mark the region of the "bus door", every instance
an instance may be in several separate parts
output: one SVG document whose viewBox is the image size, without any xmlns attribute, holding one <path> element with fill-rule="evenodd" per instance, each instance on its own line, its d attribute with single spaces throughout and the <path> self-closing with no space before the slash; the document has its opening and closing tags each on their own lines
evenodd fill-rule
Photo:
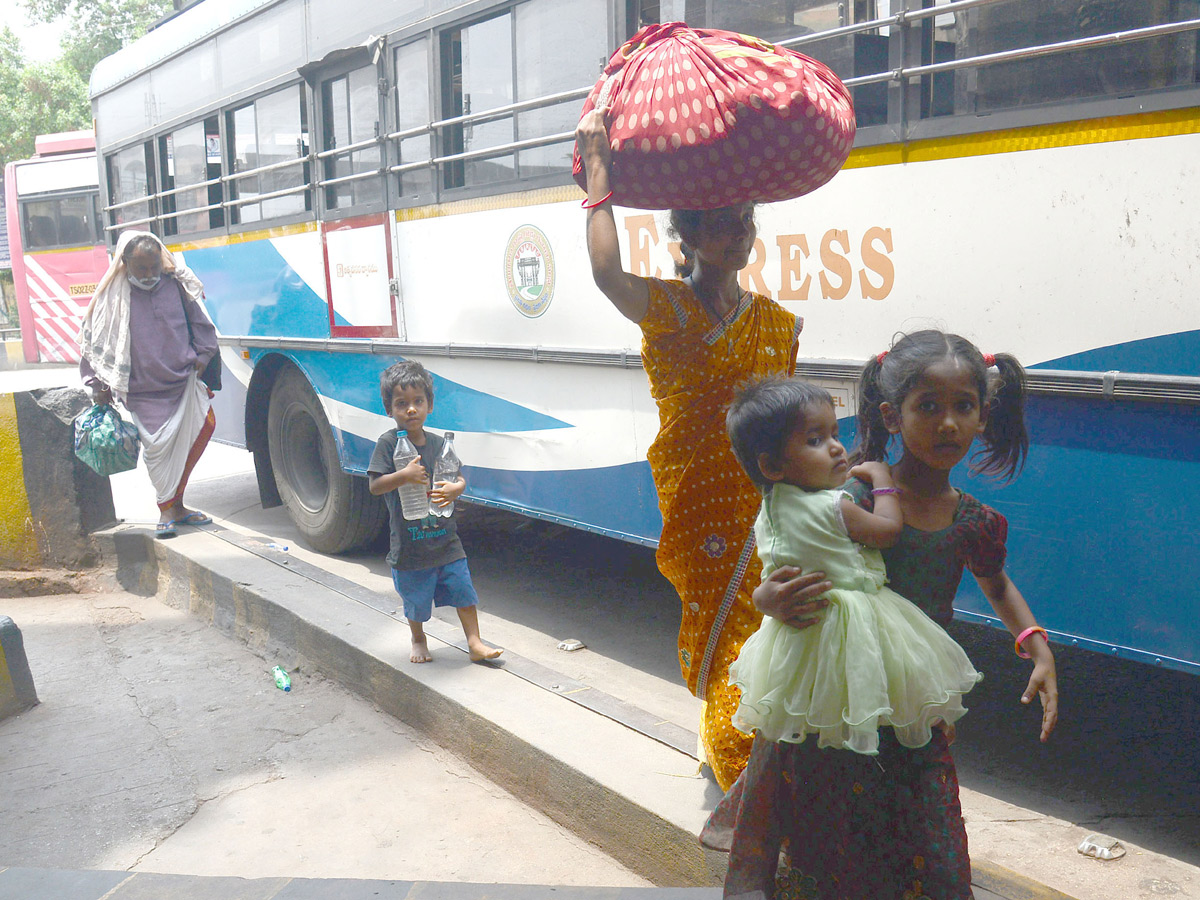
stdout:
<svg viewBox="0 0 1200 900">
<path fill-rule="evenodd" d="M 320 220 L 331 337 L 398 337 L 397 314 L 393 293 L 393 263 L 385 192 L 381 66 L 378 53 L 365 52 L 349 62 L 316 75 L 320 143 L 319 152 Z"/>
</svg>

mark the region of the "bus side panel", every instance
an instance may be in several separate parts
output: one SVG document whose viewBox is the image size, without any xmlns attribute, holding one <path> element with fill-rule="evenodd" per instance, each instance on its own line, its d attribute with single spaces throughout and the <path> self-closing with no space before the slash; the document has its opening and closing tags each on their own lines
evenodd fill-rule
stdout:
<svg viewBox="0 0 1200 900">
<path fill-rule="evenodd" d="M 1035 397 L 1029 401 L 1028 418 L 1033 440 L 1028 464 L 1016 482 L 1002 487 L 985 480 L 972 480 L 963 487 L 1006 515 L 1009 521 L 1009 572 L 1045 626 L 1095 649 L 1200 672 L 1200 531 L 1195 526 L 1194 511 L 1200 503 L 1200 420 L 1194 407 Z M 968 614 L 995 616 L 972 578 L 966 578 L 957 604 Z"/>
<path fill-rule="evenodd" d="M 311 338 L 329 338 L 329 331 L 320 243 L 315 224 L 239 235 L 237 241 L 209 241 L 200 246 L 187 246 L 179 254 L 205 285 L 205 304 L 220 336 L 238 335 Z M 237 446 L 246 446 L 246 403 L 253 367 L 236 346 L 223 348 L 223 387 L 213 400 L 217 423 L 214 439 Z"/>
<path fill-rule="evenodd" d="M 642 338 L 636 326 L 617 313 L 593 282 L 584 236 L 585 219 L 577 200 L 526 206 L 518 205 L 463 214 L 397 222 L 395 258 L 408 341 L 437 343 L 639 350 Z M 670 276 L 671 265 L 666 253 L 666 235 L 658 223 L 664 214 L 634 212 L 629 215 L 636 238 L 646 248 L 652 244 L 640 227 L 649 221 L 664 256 L 649 271 L 640 258 L 632 264 L 635 273 Z M 537 259 L 540 292 L 533 301 L 520 294 L 519 258 Z M 625 257 L 628 261 L 629 230 L 620 230 Z"/>
<path fill-rule="evenodd" d="M 627 403 L 597 406 L 595 397 L 629 397 L 645 390 L 642 371 L 497 360 L 414 356 L 430 370 L 434 381 L 434 406 L 427 423 L 433 431 L 455 431 L 457 448 L 468 470 L 468 497 L 640 543 L 655 543 L 662 526 L 641 440 L 652 437 L 656 423 L 652 409 L 645 408 L 631 416 Z M 380 373 L 399 358 L 383 355 L 295 351 L 289 355 L 314 386 L 335 435 L 345 470 L 365 474 L 377 437 L 396 423 L 383 413 L 379 389 Z"/>
<path fill-rule="evenodd" d="M 241 353 L 237 348 L 221 347 L 222 365 L 222 388 L 215 393 L 212 405 L 216 421 L 213 439 L 219 442 L 243 448 L 247 447 L 245 415 L 247 400 L 247 388 L 252 370 L 248 362 L 243 359 Z"/>
<path fill-rule="evenodd" d="M 104 247 L 88 247 L 23 254 L 23 261 L 29 310 L 38 359 L 45 362 L 78 363 L 80 359 L 78 338 L 81 321 L 98 283 L 108 267 L 109 259 Z"/>
<path fill-rule="evenodd" d="M 475 465 L 472 483 L 475 498 L 644 543 L 655 541 L 662 526 L 644 455 L 658 425 L 641 370 L 438 356 L 420 359 L 435 376 L 436 401 L 430 428 L 455 431 L 464 460 Z M 185 250 L 185 261 L 205 283 L 207 304 L 220 334 L 328 339 L 329 330 L 323 262 L 315 230 L 281 236 L 269 234 Z M 330 353 L 297 350 L 285 352 L 311 381 L 331 425 L 345 471 L 364 473 L 377 437 L 394 423 L 383 413 L 378 389 L 380 373 L 398 357 L 348 352 Z M 513 325 L 500 325 L 506 318 L 526 322 L 498 289 L 483 297 L 461 284 L 456 270 L 455 281 L 432 295 L 406 296 L 406 309 L 434 316 L 438 310 L 473 322 L 477 312 L 492 324 L 490 344 L 517 333 Z M 243 444 L 245 390 L 252 370 L 231 347 L 226 353 L 227 386 L 218 406 L 218 438 Z M 599 310 L 604 319 L 621 321 L 605 303 Z M 565 307 L 571 297 L 565 289 L 559 300 Z M 580 334 L 593 330 L 576 321 Z M 471 329 L 461 339 L 479 338 Z"/>
<path fill-rule="evenodd" d="M 1124 140 L 847 169 L 810 196 L 758 208 L 758 244 L 742 277 L 744 286 L 767 293 L 807 320 L 800 342 L 800 357 L 863 360 L 889 347 L 895 334 L 932 326 L 963 334 L 989 352 L 1012 352 L 1028 367 L 1134 341 L 1200 330 L 1200 263 L 1200 222 L 1189 202 L 1200 179 L 1200 133 Z M 616 208 L 626 262 L 636 274 L 670 269 L 663 216 Z M 1142 371 L 1197 375 L 1196 358 L 1173 354 Z M 580 255 L 560 260 L 562 268 L 588 265 L 581 246 Z M 597 328 L 605 327 L 601 300 L 590 311 Z M 969 152 L 948 138 L 945 154 Z M 583 219 L 576 215 L 574 226 L 582 241 Z M 1191 126 L 1200 131 L 1199 109 Z"/>
<path fill-rule="evenodd" d="M 230 241 L 207 242 L 199 247 L 185 247 L 183 254 L 186 263 L 205 285 L 207 307 L 219 334 L 227 336 L 241 335 L 263 337 L 329 338 L 329 331 L 324 268 L 320 239 L 314 222 L 307 225 L 273 231 L 247 232 Z"/>
</svg>

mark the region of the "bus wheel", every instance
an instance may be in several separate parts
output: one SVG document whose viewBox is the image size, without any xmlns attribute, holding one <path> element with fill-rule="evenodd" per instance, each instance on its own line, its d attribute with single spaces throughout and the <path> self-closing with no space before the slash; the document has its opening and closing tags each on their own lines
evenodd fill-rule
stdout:
<svg viewBox="0 0 1200 900">
<path fill-rule="evenodd" d="M 367 478 L 348 475 L 342 470 L 332 431 L 315 393 L 299 370 L 289 367 L 280 372 L 271 392 L 268 416 L 268 448 L 279 494 L 291 518 L 311 546 L 320 552 L 337 553 L 370 543 L 379 533 L 386 518 L 386 509 L 381 499 L 370 494 Z"/>
</svg>

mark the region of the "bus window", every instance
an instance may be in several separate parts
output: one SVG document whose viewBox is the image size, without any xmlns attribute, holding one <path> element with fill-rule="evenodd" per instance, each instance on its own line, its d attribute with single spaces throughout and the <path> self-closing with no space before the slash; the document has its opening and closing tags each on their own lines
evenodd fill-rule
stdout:
<svg viewBox="0 0 1200 900">
<path fill-rule="evenodd" d="M 304 85 L 289 87 L 259 98 L 252 103 L 230 112 L 227 118 L 227 132 L 232 158 L 231 168 L 234 173 L 242 173 L 294 160 L 294 164 L 230 181 L 231 198 L 239 201 L 231 209 L 231 222 L 235 224 L 299 215 L 312 209 L 310 192 L 302 189 L 309 181 L 309 165 L 305 160 L 310 150 Z M 257 202 L 245 202 L 267 194 L 277 195 Z"/>
<path fill-rule="evenodd" d="M 719 0 L 715 3 L 712 27 L 757 36 L 772 42 L 837 28 L 855 21 L 867 20 L 873 17 L 874 9 L 864 9 L 867 5 L 860 0 L 852 4 L 830 0 L 762 0 L 753 4 L 748 4 Z"/>
<path fill-rule="evenodd" d="M 210 93 L 217 82 L 216 74 L 218 69 L 216 43 L 213 38 L 192 46 L 156 67 L 151 76 L 155 101 L 154 113 L 155 124 L 175 121 L 203 109 L 207 104 Z"/>
<path fill-rule="evenodd" d="M 66 247 L 93 246 L 98 242 L 97 221 L 94 215 L 96 192 L 41 200 L 32 200 L 24 204 L 26 218 L 26 248 L 38 249 L 56 245 Z M 42 238 L 52 238 L 43 242 Z"/>
<path fill-rule="evenodd" d="M 443 106 L 443 118 L 478 114 L 513 103 L 513 49 L 511 12 L 459 29 L 447 31 L 441 35 Z M 450 126 L 443 131 L 443 155 L 451 155 L 514 142 L 514 123 L 512 115 L 488 121 Z M 462 160 L 448 164 L 444 170 L 444 186 L 450 188 L 510 181 L 515 177 L 515 160 L 512 152 L 503 152 L 491 157 Z"/>
<path fill-rule="evenodd" d="M 205 185 L 204 182 L 219 178 L 221 171 L 220 140 L 216 116 L 180 129 L 161 138 L 159 144 L 160 174 L 163 191 L 174 191 L 163 198 L 163 235 L 187 234 L 223 227 L 224 215 L 220 205 L 222 195 L 220 183 Z M 218 205 L 210 210 L 203 207 Z"/>
<path fill-rule="evenodd" d="M 371 140 L 380 134 L 378 71 L 374 65 L 368 65 L 322 83 L 323 145 L 327 151 Z M 326 208 L 330 210 L 368 205 L 380 206 L 383 199 L 381 179 L 363 178 L 327 186 L 325 192 Z M 378 143 L 325 158 L 324 179 L 330 180 L 360 173 L 378 171 L 381 166 L 381 149 Z"/>
<path fill-rule="evenodd" d="M 1115 96 L 1197 83 L 1197 34 L 1192 32 L 960 71 L 946 81 L 941 97 L 935 98 L 934 114 L 972 115 L 1053 102 Z M 1124 31 L 1196 17 L 1200 12 L 1199 0 L 1145 0 L 1135 4 L 1122 0 L 1041 0 L 1037 3 L 1005 3 L 937 17 L 937 40 L 954 49 L 948 58 L 961 58 Z"/>
<path fill-rule="evenodd" d="M 23 214 L 24 226 L 23 241 L 26 250 L 35 250 L 56 247 L 59 243 L 57 217 L 58 200 L 26 202 L 23 206 Z"/>
<path fill-rule="evenodd" d="M 721 0 L 714 3 L 712 27 L 757 36 L 772 42 L 780 42 L 871 20 L 889 13 L 889 0 L 856 0 L 849 2 L 830 0 L 768 0 L 751 4 Z M 842 79 L 888 71 L 888 37 L 885 29 L 836 36 L 801 45 L 795 49 L 826 64 Z M 880 83 L 851 88 L 858 127 L 885 123 L 887 119 L 887 84 Z"/>
<path fill-rule="evenodd" d="M 398 47 L 394 56 L 397 105 L 397 131 L 403 131 L 427 125 L 434 118 L 430 115 L 429 42 L 424 39 Z M 399 175 L 399 191 L 403 202 L 408 202 L 422 195 L 429 195 L 433 189 L 433 177 L 430 169 L 416 169 Z M 399 141 L 398 165 L 408 164 L 431 159 L 431 136 L 425 134 Z"/>
<path fill-rule="evenodd" d="M 110 212 L 110 226 L 126 225 L 135 226 L 143 230 L 150 230 L 150 220 L 152 215 L 150 195 L 154 189 L 151 181 L 152 167 L 152 144 L 146 143 L 129 147 L 108 156 L 106 161 L 109 191 L 109 205 L 118 207 Z"/>
<path fill-rule="evenodd" d="M 706 0 L 627 0 L 627 20 L 631 25 L 629 37 L 638 29 L 647 25 L 665 22 L 682 21 L 693 27 L 708 27 L 706 12 Z M 717 0 L 718 4 L 722 2 L 728 3 L 730 0 Z M 739 6 L 753 5 L 739 2 Z"/>
<path fill-rule="evenodd" d="M 151 114 L 153 91 L 148 71 L 117 86 L 96 99 L 93 111 L 96 121 L 97 146 L 112 147 L 152 128 Z"/>
<path fill-rule="evenodd" d="M 276 78 L 283 72 L 293 71 L 306 63 L 304 20 L 306 12 L 315 10 L 317 4 L 278 3 L 263 9 L 231 29 L 219 32 L 216 37 L 220 90 L 227 95 L 235 95 Z M 328 5 L 338 4 L 340 0 L 332 0 Z"/>
<path fill-rule="evenodd" d="M 431 8 L 436 12 L 442 12 L 463 4 L 463 0 L 414 0 L 387 0 L 386 4 L 375 0 L 308 0 L 292 4 L 300 10 L 307 23 L 307 37 L 308 60 L 318 59 L 333 51 L 360 43 L 369 34 L 381 35 L 388 34 L 401 27 L 415 23 L 429 16 Z"/>
<path fill-rule="evenodd" d="M 607 18 L 605 6 L 588 0 L 532 0 L 516 7 L 517 100 L 528 100 L 574 89 L 595 82 L 607 57 Z M 554 134 L 573 132 L 579 117 L 579 99 L 520 113 L 517 125 L 519 137 L 523 140 Z M 522 178 L 571 172 L 573 139 L 561 143 L 518 151 L 518 166 Z"/>
</svg>

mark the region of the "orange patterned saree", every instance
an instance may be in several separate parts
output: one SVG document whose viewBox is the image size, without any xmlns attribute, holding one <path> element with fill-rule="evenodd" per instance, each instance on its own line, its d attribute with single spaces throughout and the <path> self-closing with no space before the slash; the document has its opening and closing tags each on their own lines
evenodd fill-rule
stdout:
<svg viewBox="0 0 1200 900">
<path fill-rule="evenodd" d="M 747 763 L 751 739 L 732 728 L 730 720 L 738 701 L 737 690 L 728 684 L 728 668 L 761 619 L 750 597 L 761 573 L 751 530 L 762 498 L 734 458 L 724 426 L 725 412 L 737 386 L 751 377 L 793 372 L 797 337 L 803 322 L 764 295 L 748 293 L 726 318 L 716 323 L 684 282 L 649 279 L 650 301 L 646 317 L 638 324 L 643 333 L 642 357 L 660 417 L 660 429 L 648 453 L 664 524 L 657 555 L 658 567 L 680 594 L 683 614 L 678 643 L 681 671 L 691 692 L 705 702 L 700 729 L 701 746 L 721 788 L 727 790 Z"/>
</svg>

